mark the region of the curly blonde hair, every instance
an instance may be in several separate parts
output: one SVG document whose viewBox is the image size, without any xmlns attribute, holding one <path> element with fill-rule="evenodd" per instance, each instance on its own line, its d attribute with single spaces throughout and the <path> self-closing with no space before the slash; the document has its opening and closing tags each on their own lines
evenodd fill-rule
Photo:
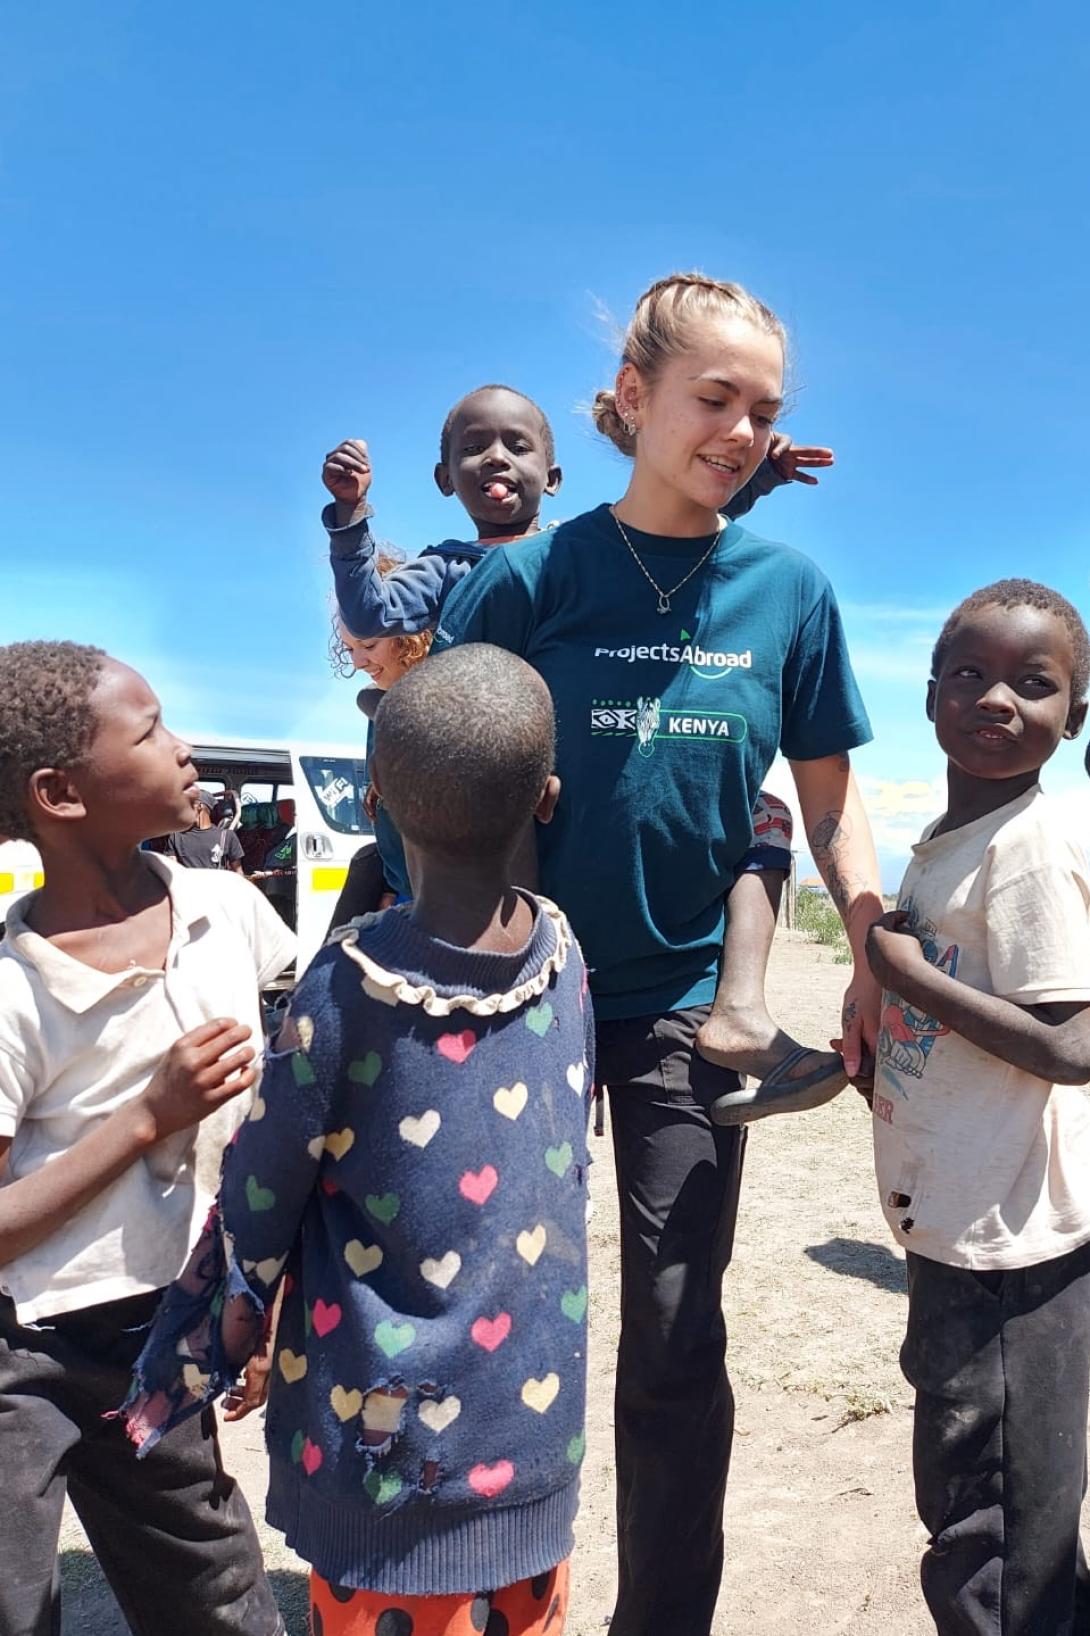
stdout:
<svg viewBox="0 0 1090 1636">
<path fill-rule="evenodd" d="M 786 354 L 787 337 L 784 325 L 770 308 L 737 283 L 716 280 L 698 272 L 680 272 L 656 281 L 639 299 L 623 340 L 622 364 L 632 364 L 649 384 L 654 381 L 668 360 L 686 351 L 694 325 L 707 318 L 731 318 L 745 321 L 763 333 L 777 337 Z M 612 388 L 597 392 L 591 410 L 596 429 L 626 455 L 635 456 L 636 434 L 627 429 Z"/>
<path fill-rule="evenodd" d="M 333 674 L 348 679 L 356 673 L 356 667 L 345 639 L 345 627 L 338 607 L 334 603 L 328 653 Z M 398 660 L 405 671 L 411 669 L 427 655 L 433 640 L 433 631 L 424 631 L 419 633 L 400 635 L 396 638 Z M 405 560 L 388 552 L 381 552 L 376 559 L 377 572 L 384 577 Z"/>
</svg>

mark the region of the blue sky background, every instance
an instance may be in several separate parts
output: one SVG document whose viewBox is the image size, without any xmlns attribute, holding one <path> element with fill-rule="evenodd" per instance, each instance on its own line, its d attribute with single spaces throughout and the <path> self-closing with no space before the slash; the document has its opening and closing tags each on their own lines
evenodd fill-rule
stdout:
<svg viewBox="0 0 1090 1636">
<path fill-rule="evenodd" d="M 61 4 L 7 11 L 0 75 L 1 640 L 41 635 L 97 641 L 145 670 L 179 729 L 351 740 L 359 736 L 353 684 L 332 680 L 324 661 L 327 585 L 319 475 L 322 453 L 346 434 L 371 440 L 379 531 L 411 551 L 460 528 L 461 514 L 431 486 L 438 431 L 450 402 L 480 380 L 505 379 L 537 396 L 553 419 L 566 478 L 556 514 L 571 515 L 622 491 L 624 464 L 593 437 L 582 408 L 616 365 L 601 302 L 622 320 L 649 279 L 691 265 L 746 282 L 780 311 L 795 337 L 793 435 L 834 445 L 839 465 L 818 490 L 794 489 L 763 502 L 750 526 L 813 554 L 836 584 L 878 740 L 856 758 L 891 883 L 924 819 L 938 809 L 940 764 L 921 710 L 930 644 L 945 613 L 968 590 L 1006 573 L 1045 578 L 1088 611 L 1086 482 L 1088 33 L 1077 3 L 920 2 L 907 9 L 846 4 L 521 6 L 193 4 Z M 1082 789 L 1081 748 L 1062 748 L 1051 786 Z"/>
</svg>

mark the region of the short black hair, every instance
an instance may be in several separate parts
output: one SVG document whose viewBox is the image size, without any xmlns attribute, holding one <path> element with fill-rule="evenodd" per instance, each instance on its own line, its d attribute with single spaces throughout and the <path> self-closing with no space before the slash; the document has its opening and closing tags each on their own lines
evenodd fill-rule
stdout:
<svg viewBox="0 0 1090 1636">
<path fill-rule="evenodd" d="M 443 425 L 440 442 L 440 463 L 446 466 L 449 462 L 451 435 L 457 417 L 471 399 L 486 392 L 506 392 L 525 401 L 540 417 L 547 465 L 552 466 L 555 462 L 555 442 L 552 427 L 543 409 L 528 395 L 510 386 L 499 383 L 487 383 L 464 395 L 450 410 Z"/>
<path fill-rule="evenodd" d="M 973 592 L 956 607 L 943 626 L 932 653 L 932 677 L 937 679 L 954 634 L 966 619 L 985 607 L 996 606 L 1003 608 L 1029 607 L 1051 613 L 1064 622 L 1071 638 L 1074 657 L 1071 686 L 1071 700 L 1074 705 L 1085 699 L 1090 681 L 1090 637 L 1082 617 L 1071 602 L 1051 588 L 1025 578 L 1006 578 Z"/>
<path fill-rule="evenodd" d="M 427 852 L 453 859 L 478 860 L 509 855 L 530 821 L 554 766 L 555 732 L 552 699 L 542 679 L 518 656 L 486 644 L 469 644 L 433 655 L 402 678 L 384 696 L 375 717 L 373 752 L 381 798 L 403 836 Z"/>
<path fill-rule="evenodd" d="M 89 749 L 99 723 L 91 701 L 107 657 L 102 649 L 68 641 L 28 641 L 0 646 L 0 839 L 35 839 L 28 808 L 28 781 L 33 773 L 45 767 L 68 768 L 78 765 Z"/>
</svg>

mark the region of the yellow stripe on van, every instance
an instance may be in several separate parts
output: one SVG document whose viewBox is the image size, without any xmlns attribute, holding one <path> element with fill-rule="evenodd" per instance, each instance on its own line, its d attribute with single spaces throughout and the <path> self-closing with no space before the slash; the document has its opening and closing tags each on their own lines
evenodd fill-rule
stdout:
<svg viewBox="0 0 1090 1636">
<path fill-rule="evenodd" d="M 18 874 L 8 871 L 0 871 L 0 896 L 13 894 L 16 890 L 23 892 L 39 889 L 44 883 L 44 873 L 40 871 L 33 871 L 21 870 Z"/>
<path fill-rule="evenodd" d="M 342 890 L 348 875 L 348 866 L 326 866 L 315 868 L 312 872 L 312 890 L 318 892 Z"/>
</svg>

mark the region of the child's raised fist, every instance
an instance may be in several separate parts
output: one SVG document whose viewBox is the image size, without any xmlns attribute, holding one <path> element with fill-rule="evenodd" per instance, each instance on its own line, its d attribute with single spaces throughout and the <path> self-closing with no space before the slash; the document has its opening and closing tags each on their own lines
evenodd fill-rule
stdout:
<svg viewBox="0 0 1090 1636">
<path fill-rule="evenodd" d="M 346 439 L 325 456 L 322 471 L 322 482 L 337 502 L 343 505 L 355 507 L 364 500 L 372 482 L 372 468 L 367 443 L 360 439 Z"/>
</svg>

